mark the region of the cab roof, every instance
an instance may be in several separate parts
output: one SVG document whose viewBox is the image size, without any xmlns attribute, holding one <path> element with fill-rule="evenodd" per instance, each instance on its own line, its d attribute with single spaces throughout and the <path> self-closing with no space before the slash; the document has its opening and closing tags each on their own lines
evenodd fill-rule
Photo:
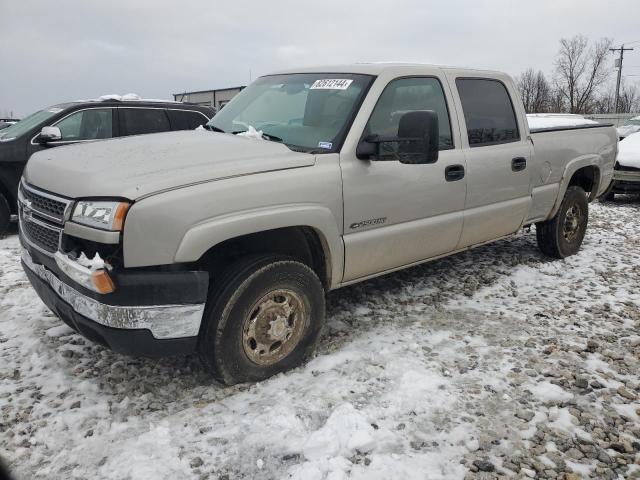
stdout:
<svg viewBox="0 0 640 480">
<path fill-rule="evenodd" d="M 271 73 L 275 74 L 312 73 L 344 73 L 374 75 L 375 76 L 396 71 L 399 73 L 411 72 L 412 71 L 418 74 L 422 72 L 437 70 L 443 71 L 454 70 L 458 72 L 467 71 L 475 75 L 482 74 L 492 76 L 501 76 L 505 75 L 503 72 L 488 70 L 429 64 L 404 62 L 375 62 L 371 63 L 360 63 L 306 67 L 288 69 Z"/>
</svg>

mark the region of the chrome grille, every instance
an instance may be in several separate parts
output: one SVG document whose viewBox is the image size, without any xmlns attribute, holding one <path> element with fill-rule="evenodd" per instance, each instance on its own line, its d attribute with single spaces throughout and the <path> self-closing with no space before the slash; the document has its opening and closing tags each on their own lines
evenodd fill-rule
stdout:
<svg viewBox="0 0 640 480">
<path fill-rule="evenodd" d="M 20 185 L 20 191 L 25 203 L 34 211 L 61 222 L 64 220 L 64 214 L 69 202 L 63 199 L 57 199 L 53 196 L 44 192 L 38 192 L 22 183 Z"/>
<path fill-rule="evenodd" d="M 58 249 L 60 238 L 60 229 L 54 229 L 41 223 L 37 223 L 31 219 L 26 221 L 22 217 L 21 226 L 23 232 L 30 241 L 36 246 L 49 253 L 55 253 Z"/>
<path fill-rule="evenodd" d="M 53 254 L 59 249 L 66 212 L 72 201 L 40 191 L 21 182 L 19 194 L 19 226 L 24 241 L 36 249 L 49 255 Z"/>
</svg>

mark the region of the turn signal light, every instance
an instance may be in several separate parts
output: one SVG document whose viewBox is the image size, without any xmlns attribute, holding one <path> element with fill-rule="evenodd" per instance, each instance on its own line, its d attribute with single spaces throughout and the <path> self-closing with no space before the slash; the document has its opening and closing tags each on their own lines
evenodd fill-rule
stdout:
<svg viewBox="0 0 640 480">
<path fill-rule="evenodd" d="M 105 270 L 98 270 L 93 272 L 92 272 L 91 276 L 93 284 L 98 292 L 104 294 L 112 293 L 115 289 L 115 286 L 107 271 Z"/>
</svg>

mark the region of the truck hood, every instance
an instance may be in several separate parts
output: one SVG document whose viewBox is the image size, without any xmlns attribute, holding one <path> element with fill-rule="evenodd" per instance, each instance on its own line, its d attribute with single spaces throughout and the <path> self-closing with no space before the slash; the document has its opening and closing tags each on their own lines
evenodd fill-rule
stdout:
<svg viewBox="0 0 640 480">
<path fill-rule="evenodd" d="M 33 186 L 71 198 L 92 197 L 121 197 L 133 200 L 155 193 L 192 184 L 232 177 L 315 165 L 315 155 L 293 152 L 283 144 L 252 138 L 248 138 L 202 130 L 162 133 L 119 138 L 48 149 L 34 154 L 29 160 L 24 173 L 25 180 Z"/>
</svg>

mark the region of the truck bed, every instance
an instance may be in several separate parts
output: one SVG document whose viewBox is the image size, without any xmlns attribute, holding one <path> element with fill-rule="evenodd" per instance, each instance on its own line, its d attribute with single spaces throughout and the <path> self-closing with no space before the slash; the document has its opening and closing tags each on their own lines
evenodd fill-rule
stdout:
<svg viewBox="0 0 640 480">
<path fill-rule="evenodd" d="M 591 193 L 591 200 L 602 194 L 608 185 L 613 172 L 611 158 L 615 157 L 617 146 L 617 135 L 613 125 L 605 124 L 584 124 L 586 125 L 560 126 L 534 129 L 530 130 L 532 141 L 535 147 L 535 156 L 532 166 L 531 180 L 532 184 L 532 206 L 527 224 L 546 219 L 553 211 L 567 166 L 572 162 L 590 157 L 593 165 L 597 167 L 603 180 L 599 191 Z"/>
</svg>

